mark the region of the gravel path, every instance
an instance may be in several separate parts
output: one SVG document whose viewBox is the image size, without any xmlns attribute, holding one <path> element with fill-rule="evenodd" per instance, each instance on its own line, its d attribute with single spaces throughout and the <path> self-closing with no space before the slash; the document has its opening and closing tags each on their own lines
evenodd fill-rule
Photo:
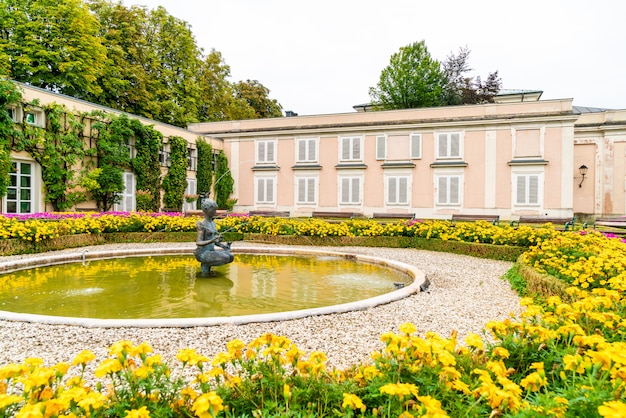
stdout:
<svg viewBox="0 0 626 418">
<path fill-rule="evenodd" d="M 238 338 L 247 343 L 262 334 L 267 332 L 288 337 L 304 352 L 320 350 L 327 354 L 331 366 L 346 368 L 367 359 L 370 353 L 383 347 L 378 338 L 385 332 L 398 330 L 399 326 L 407 321 L 415 324 L 420 336 L 431 330 L 447 338 L 455 329 L 461 342 L 469 332 L 481 334 L 485 323 L 490 320 L 504 319 L 520 312 L 519 297 L 501 277 L 513 264 L 509 262 L 487 260 L 465 256 L 408 249 L 349 247 L 327 247 L 328 250 L 376 256 L 400 261 L 417 267 L 424 272 L 431 283 L 426 292 L 416 294 L 402 300 L 362 311 L 319 316 L 274 323 L 261 323 L 185 328 L 88 328 L 73 326 L 0 321 L 0 365 L 22 361 L 28 357 L 41 357 L 49 365 L 62 361 L 69 362 L 83 349 L 91 349 L 101 361 L 107 356 L 108 347 L 118 340 L 130 340 L 136 344 L 146 341 L 172 365 L 176 354 L 180 348 L 193 348 L 210 357 L 224 350 L 226 342 Z M 164 243 L 160 244 L 141 244 L 145 247 L 156 246 L 181 245 Z M 97 247 L 115 249 L 126 246 L 117 244 Z M 0 257 L 0 261 L 33 256 Z M 232 246 L 236 252 L 237 242 Z M 75 249 L 63 251 L 84 251 Z"/>
</svg>

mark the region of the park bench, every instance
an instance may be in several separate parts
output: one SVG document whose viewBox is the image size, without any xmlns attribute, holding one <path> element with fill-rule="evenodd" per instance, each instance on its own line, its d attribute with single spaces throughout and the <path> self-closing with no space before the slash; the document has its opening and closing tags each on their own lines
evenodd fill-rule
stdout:
<svg viewBox="0 0 626 418">
<path fill-rule="evenodd" d="M 594 230 L 599 226 L 607 228 L 604 232 L 610 232 L 614 234 L 621 235 L 626 234 L 626 217 L 601 217 L 595 219 L 594 226 Z"/>
<path fill-rule="evenodd" d="M 558 228 L 563 227 L 565 231 L 573 229 L 575 218 L 571 217 L 557 217 L 535 216 L 520 216 L 519 220 L 511 220 L 510 225 L 514 227 L 523 224 L 542 224 L 551 223 Z"/>
<path fill-rule="evenodd" d="M 473 221 L 484 221 L 492 223 L 494 225 L 498 225 L 500 216 L 498 215 L 477 215 L 457 214 L 453 214 L 451 219 L 452 223 L 460 221 L 466 222 Z"/>
<path fill-rule="evenodd" d="M 361 213 L 349 212 L 327 211 L 314 211 L 311 216 L 314 218 L 320 218 L 328 220 L 350 219 L 362 217 L 364 216 Z"/>
<path fill-rule="evenodd" d="M 288 211 L 280 211 L 260 210 L 251 210 L 253 211 L 249 211 L 248 216 L 272 217 L 289 218 L 290 216 L 290 212 Z"/>
<path fill-rule="evenodd" d="M 415 219 L 415 214 L 413 213 L 373 213 L 372 218 L 374 220 L 411 220 Z"/>
</svg>

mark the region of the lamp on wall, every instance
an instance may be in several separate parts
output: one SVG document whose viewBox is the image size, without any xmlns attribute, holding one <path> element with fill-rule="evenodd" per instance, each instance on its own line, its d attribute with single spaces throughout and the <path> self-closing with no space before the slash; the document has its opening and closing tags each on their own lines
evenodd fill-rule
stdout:
<svg viewBox="0 0 626 418">
<path fill-rule="evenodd" d="M 583 183 L 588 170 L 588 167 L 583 164 L 579 167 L 579 171 L 582 176 L 581 182 L 579 184 L 579 188 L 582 187 L 582 183 Z"/>
</svg>

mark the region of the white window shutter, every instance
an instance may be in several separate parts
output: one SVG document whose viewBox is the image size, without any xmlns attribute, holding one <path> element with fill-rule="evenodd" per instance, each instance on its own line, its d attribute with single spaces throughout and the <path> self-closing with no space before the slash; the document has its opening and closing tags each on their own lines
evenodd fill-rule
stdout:
<svg viewBox="0 0 626 418">
<path fill-rule="evenodd" d="M 310 178 L 308 179 L 307 198 L 307 203 L 311 203 L 315 202 L 315 180 L 314 178 Z"/>
<path fill-rule="evenodd" d="M 517 177 L 517 189 L 516 194 L 517 204 L 525 204 L 526 202 L 526 177 L 521 175 L 520 175 L 518 176 Z"/>
<path fill-rule="evenodd" d="M 341 188 L 341 202 L 344 203 L 349 203 L 350 193 L 350 179 L 348 178 L 344 178 L 342 179 Z"/>
<path fill-rule="evenodd" d="M 311 161 L 315 161 L 317 160 L 316 151 L 316 142 L 314 139 L 310 139 L 309 141 L 308 139 L 308 160 Z"/>
<path fill-rule="evenodd" d="M 438 137 L 438 156 L 440 157 L 444 157 L 448 156 L 448 152 L 447 135 L 443 134 L 439 134 Z"/>
<path fill-rule="evenodd" d="M 269 203 L 274 201 L 273 190 L 274 192 L 274 184 L 273 186 L 274 180 L 269 178 L 267 180 L 266 178 L 266 183 L 267 191 L 266 189 L 267 200 L 265 200 Z"/>
<path fill-rule="evenodd" d="M 398 196 L 397 183 L 397 178 L 393 177 L 392 178 L 388 178 L 388 203 L 393 204 L 398 203 L 397 196 Z"/>
<path fill-rule="evenodd" d="M 438 180 L 438 203 L 443 204 L 447 203 L 447 194 L 448 196 L 447 187 L 447 177 L 439 177 Z"/>
<path fill-rule="evenodd" d="M 382 160 L 386 158 L 386 146 L 385 141 L 386 143 L 386 137 L 384 136 L 377 136 L 376 139 L 376 158 Z"/>
<path fill-rule="evenodd" d="M 299 140 L 298 143 L 298 161 L 306 161 L 306 149 L 307 141 L 305 140 Z"/>
<path fill-rule="evenodd" d="M 360 191 L 359 189 L 360 183 L 358 178 L 353 178 L 352 181 L 352 196 L 351 203 L 359 203 L 360 199 Z"/>
<path fill-rule="evenodd" d="M 261 163 L 265 162 L 265 142 L 260 142 L 258 143 L 257 144 L 257 160 L 260 164 Z"/>
<path fill-rule="evenodd" d="M 410 140 L 411 154 L 411 158 L 414 159 L 421 158 L 421 135 L 411 135 Z"/>
<path fill-rule="evenodd" d="M 360 139 L 358 138 L 353 138 L 352 141 L 353 141 L 352 148 L 352 159 L 357 160 L 361 159 L 360 144 Z"/>
<path fill-rule="evenodd" d="M 302 178 L 298 179 L 298 202 L 303 204 L 306 200 L 306 179 Z"/>
<path fill-rule="evenodd" d="M 460 186 L 459 181 L 459 177 L 455 176 L 449 178 L 449 193 L 450 197 L 449 202 L 451 204 L 458 204 L 459 202 Z"/>
<path fill-rule="evenodd" d="M 402 177 L 398 179 L 399 184 L 398 187 L 398 203 L 408 203 L 408 180 L 406 177 Z"/>
<path fill-rule="evenodd" d="M 460 135 L 457 133 L 450 135 L 450 157 L 460 157 Z"/>
<path fill-rule="evenodd" d="M 528 204 L 538 204 L 539 200 L 539 177 L 536 175 L 532 175 L 528 177 Z"/>
<path fill-rule="evenodd" d="M 264 161 L 269 162 L 275 162 L 275 143 L 273 142 L 268 142 L 267 145 L 266 160 Z"/>
<path fill-rule="evenodd" d="M 346 160 L 350 159 L 350 151 L 351 143 L 350 138 L 343 138 L 342 141 L 342 160 Z"/>
</svg>

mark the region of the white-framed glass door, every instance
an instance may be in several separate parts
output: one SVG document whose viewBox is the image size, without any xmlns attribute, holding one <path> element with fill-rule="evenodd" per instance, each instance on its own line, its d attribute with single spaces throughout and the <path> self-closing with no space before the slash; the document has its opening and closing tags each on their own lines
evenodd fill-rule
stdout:
<svg viewBox="0 0 626 418">
<path fill-rule="evenodd" d="M 34 168 L 33 163 L 27 162 L 15 161 L 11 163 L 11 171 L 9 177 L 9 184 L 4 201 L 4 212 L 15 214 L 26 214 L 34 212 L 34 192 L 33 188 L 34 178 L 33 179 Z"/>
</svg>

